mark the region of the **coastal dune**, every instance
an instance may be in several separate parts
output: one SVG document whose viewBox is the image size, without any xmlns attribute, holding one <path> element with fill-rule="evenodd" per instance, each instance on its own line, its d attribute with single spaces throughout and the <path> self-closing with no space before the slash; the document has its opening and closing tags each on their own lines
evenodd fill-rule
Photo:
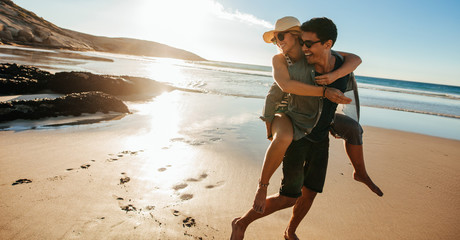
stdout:
<svg viewBox="0 0 460 240">
<path fill-rule="evenodd" d="M 0 131 L 0 192 L 0 212 L 0 239 L 228 239 L 231 231 L 230 223 L 233 218 L 241 215 L 251 207 L 265 150 L 269 143 L 265 138 L 263 123 L 257 117 L 263 100 L 176 91 L 163 94 L 148 102 L 126 102 L 133 113 L 120 120 L 91 124 L 22 131 Z M 320 194 L 298 231 L 298 237 L 308 239 L 456 239 L 460 234 L 457 225 L 460 214 L 459 170 L 460 166 L 460 141 L 452 140 L 405 132 L 365 126 L 365 157 L 369 174 L 385 193 L 381 199 L 352 178 L 353 169 L 343 149 L 343 142 L 331 137 L 329 167 L 324 193 Z M 245 239 L 281 239 L 292 210 L 287 209 L 255 222 L 248 229 Z M 281 175 L 278 170 L 272 178 L 269 189 L 270 194 L 277 192 Z"/>
</svg>

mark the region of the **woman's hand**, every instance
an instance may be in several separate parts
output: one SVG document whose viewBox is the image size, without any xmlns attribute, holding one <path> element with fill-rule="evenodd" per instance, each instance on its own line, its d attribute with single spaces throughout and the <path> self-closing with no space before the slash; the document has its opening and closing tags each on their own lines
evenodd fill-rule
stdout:
<svg viewBox="0 0 460 240">
<path fill-rule="evenodd" d="M 267 121 L 265 121 L 267 134 L 267 139 L 271 141 L 272 141 L 273 138 L 271 128 L 271 123 Z"/>
<path fill-rule="evenodd" d="M 348 104 L 353 100 L 347 97 L 339 90 L 334 88 L 330 88 L 328 87 L 325 92 L 325 97 L 329 99 L 331 101 L 338 104 Z"/>
<path fill-rule="evenodd" d="M 328 85 L 332 83 L 339 78 L 336 74 L 334 70 L 333 72 L 328 73 L 318 76 L 315 77 L 315 82 L 319 85 Z"/>
</svg>

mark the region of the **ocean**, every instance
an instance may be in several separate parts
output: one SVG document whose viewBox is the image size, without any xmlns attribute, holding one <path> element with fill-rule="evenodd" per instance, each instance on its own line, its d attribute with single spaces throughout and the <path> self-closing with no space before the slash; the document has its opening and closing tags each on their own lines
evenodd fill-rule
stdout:
<svg viewBox="0 0 460 240">
<path fill-rule="evenodd" d="M 273 81 L 271 74 L 271 67 L 254 65 L 213 61 L 186 61 L 182 60 L 92 52 L 77 52 L 62 50 L 43 50 L 6 46 L 0 46 L 0 62 L 6 62 L 31 65 L 53 72 L 62 71 L 88 71 L 98 74 L 125 75 L 144 77 L 161 82 L 165 82 L 178 87 L 190 89 L 207 94 L 214 94 L 230 96 L 241 98 L 252 98 L 261 99 L 262 105 L 267 92 Z M 356 76 L 359 88 L 361 111 L 361 124 L 408 131 L 460 140 L 460 86 L 454 86 L 398 80 L 364 76 Z"/>
</svg>

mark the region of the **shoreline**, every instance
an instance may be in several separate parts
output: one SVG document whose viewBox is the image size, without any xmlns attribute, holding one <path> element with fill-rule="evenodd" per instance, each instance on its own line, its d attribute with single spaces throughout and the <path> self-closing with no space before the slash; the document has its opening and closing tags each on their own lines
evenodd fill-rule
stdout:
<svg viewBox="0 0 460 240">
<path fill-rule="evenodd" d="M 265 128 L 258 118 L 261 101 L 216 95 L 174 91 L 141 103 L 128 103 L 133 113 L 119 120 L 86 125 L 79 125 L 42 130 L 0 131 L 0 192 L 0 210 L 4 213 L 0 220 L 0 235 L 2 239 L 59 238 L 108 239 L 227 239 L 230 235 L 232 219 L 244 213 L 251 206 L 265 151 L 269 143 L 265 138 Z M 297 235 L 302 238 L 326 239 L 456 239 L 460 233 L 457 227 L 460 199 L 459 185 L 460 155 L 460 141 L 380 128 L 364 126 L 364 147 L 367 169 L 372 179 L 386 193 L 381 199 L 361 184 L 352 179 L 353 170 L 345 153 L 342 141 L 330 137 L 330 158 L 324 193 L 319 195 L 306 219 L 302 222 Z M 247 239 L 281 239 L 292 210 L 286 209 L 258 221 L 250 226 L 246 234 Z M 281 176 L 278 168 L 269 187 L 269 194 L 277 193 Z"/>
<path fill-rule="evenodd" d="M 460 131 L 454 131 L 460 128 L 460 120 L 456 118 L 406 111 L 400 111 L 391 109 L 375 107 L 361 106 L 361 114 L 360 125 L 365 126 L 374 127 L 392 130 L 396 130 L 413 133 L 455 140 L 460 140 Z M 53 125 L 53 121 L 57 124 L 61 124 L 63 118 L 67 119 L 71 126 L 73 121 L 78 124 L 80 117 L 59 117 L 55 118 L 50 118 L 35 120 L 17 120 L 0 124 L 0 131 L 3 129 L 15 130 L 18 128 L 22 130 L 32 129 L 36 126 L 44 125 L 44 123 Z M 63 94 L 49 93 L 41 94 L 2 95 L 0 95 L 0 102 L 4 102 L 16 100 L 32 100 L 36 98 L 48 98 L 52 99 L 63 96 Z M 113 117 L 110 114 L 106 116 L 99 116 L 102 114 L 89 114 L 84 118 L 93 120 L 102 119 L 110 119 Z M 225 96 L 223 95 L 208 93 L 202 93 L 206 95 Z M 178 89 L 182 92 L 193 92 L 186 89 Z M 249 101 L 263 101 L 260 99 L 252 99 Z M 122 100 L 127 104 L 133 101 Z M 202 92 L 196 91 L 197 94 Z M 412 120 L 417 118 L 417 121 Z"/>
</svg>

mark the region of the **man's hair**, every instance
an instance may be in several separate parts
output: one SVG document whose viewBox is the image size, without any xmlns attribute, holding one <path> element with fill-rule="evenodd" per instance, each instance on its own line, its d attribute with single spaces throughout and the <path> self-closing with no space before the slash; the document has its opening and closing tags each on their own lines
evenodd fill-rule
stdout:
<svg viewBox="0 0 460 240">
<path fill-rule="evenodd" d="M 332 46 L 334 45 L 337 38 L 337 30 L 336 26 L 333 22 L 333 21 L 325 17 L 320 17 L 322 18 L 313 18 L 308 21 L 303 23 L 301 26 L 301 30 L 305 32 L 311 32 L 316 33 L 317 36 L 323 45 L 327 40 L 332 40 Z"/>
</svg>

